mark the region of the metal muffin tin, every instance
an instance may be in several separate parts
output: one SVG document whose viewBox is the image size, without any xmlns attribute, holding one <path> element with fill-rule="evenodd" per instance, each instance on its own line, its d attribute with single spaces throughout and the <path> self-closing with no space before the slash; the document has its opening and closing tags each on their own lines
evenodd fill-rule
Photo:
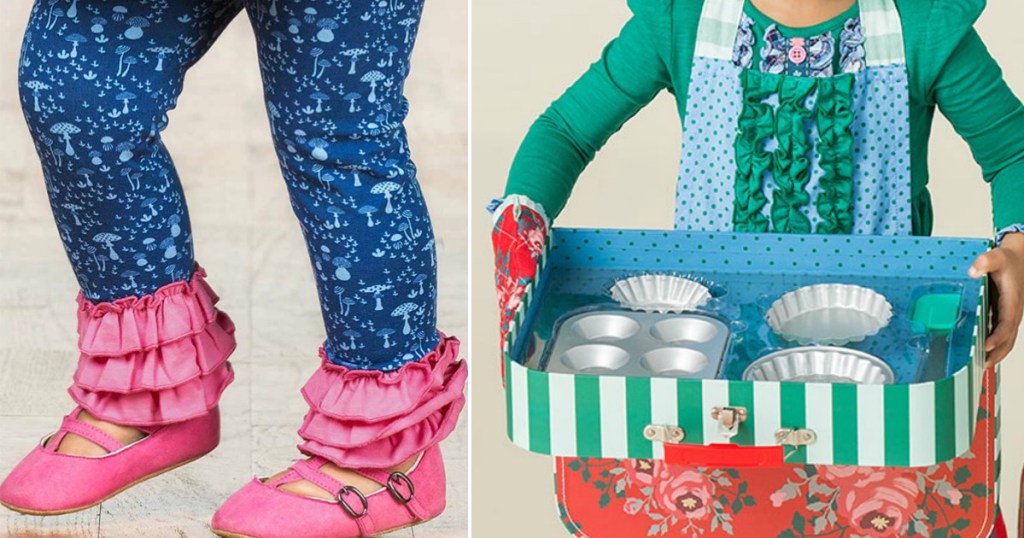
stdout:
<svg viewBox="0 0 1024 538">
<path fill-rule="evenodd" d="M 552 339 L 548 344 L 541 365 L 547 372 L 638 377 L 715 378 L 724 360 L 730 337 L 730 326 L 716 317 L 696 312 L 676 313 L 661 313 L 634 311 L 612 307 L 599 307 L 568 313 L 556 323 Z"/>
<path fill-rule="evenodd" d="M 892 384 L 895 379 L 893 371 L 884 361 L 870 354 L 850 348 L 825 346 L 805 346 L 776 351 L 758 359 L 749 365 L 742 376 L 745 381 L 781 381 L 817 383 Z"/>
</svg>

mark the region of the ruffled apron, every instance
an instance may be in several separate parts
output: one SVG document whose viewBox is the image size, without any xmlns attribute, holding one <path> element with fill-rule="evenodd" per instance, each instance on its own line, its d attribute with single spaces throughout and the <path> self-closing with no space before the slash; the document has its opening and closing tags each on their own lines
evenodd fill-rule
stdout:
<svg viewBox="0 0 1024 538">
<path fill-rule="evenodd" d="M 846 21 L 836 47 L 832 39 L 787 39 L 776 32 L 763 55 L 756 50 L 752 22 L 744 13 L 744 0 L 705 1 L 698 30 L 684 120 L 682 154 L 676 193 L 675 228 L 692 230 L 753 232 L 906 235 L 912 232 L 909 105 L 908 77 L 900 17 L 892 0 L 859 0 L 859 16 Z M 813 51 L 824 49 L 830 66 L 834 54 L 840 55 L 839 70 L 813 68 Z M 786 61 L 802 65 L 797 74 L 784 74 Z"/>
</svg>

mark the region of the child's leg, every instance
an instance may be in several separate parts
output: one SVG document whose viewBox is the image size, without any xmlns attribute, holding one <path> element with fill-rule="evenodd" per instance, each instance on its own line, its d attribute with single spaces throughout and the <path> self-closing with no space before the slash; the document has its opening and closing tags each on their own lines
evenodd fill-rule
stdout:
<svg viewBox="0 0 1024 538">
<path fill-rule="evenodd" d="M 144 296 L 171 282 L 188 279 L 193 271 L 193 246 L 186 205 L 176 171 L 159 134 L 167 125 L 166 113 L 174 107 L 187 69 L 206 52 L 240 7 L 235 0 L 176 0 L 171 2 L 79 0 L 71 5 L 39 0 L 33 8 L 25 36 L 19 72 L 22 106 L 40 157 L 52 208 L 61 238 L 86 299 L 105 302 L 132 295 Z"/>
<path fill-rule="evenodd" d="M 436 328 L 436 271 L 433 233 L 402 123 L 409 109 L 403 91 L 423 0 L 403 0 L 401 11 L 388 3 L 302 1 L 276 4 L 276 16 L 261 2 L 250 2 L 249 13 L 256 31 L 272 132 L 293 206 L 305 236 L 314 267 L 323 316 L 327 329 L 326 353 L 334 363 L 356 369 L 393 370 L 428 353 L 439 344 Z"/>
<path fill-rule="evenodd" d="M 69 392 L 79 406 L 65 418 L 58 432 L 24 458 L 0 485 L 0 503 L 23 513 L 48 515 L 78 511 L 95 505 L 139 482 L 205 455 L 219 444 L 218 399 L 234 376 L 227 360 L 235 345 L 232 321 L 215 307 L 217 298 L 194 265 L 191 234 L 182 189 L 160 134 L 176 101 L 186 70 L 201 57 L 240 8 L 239 0 L 46 0 L 33 7 L 23 46 L 19 75 L 23 109 L 42 162 L 45 180 L 60 235 L 82 289 L 77 310 L 80 359 Z"/>
<path fill-rule="evenodd" d="M 142 411 L 134 415 L 123 409 L 114 412 L 113 400 L 131 400 L 132 392 L 147 392 L 127 378 L 129 372 L 156 366 L 152 361 L 165 360 L 172 353 L 142 355 L 126 343 L 123 349 L 97 349 L 102 341 L 126 340 L 115 332 L 126 328 L 102 324 L 101 314 L 121 307 L 97 306 L 137 295 L 156 308 L 158 301 L 150 295 L 158 289 L 192 277 L 194 269 L 191 229 L 181 186 L 160 134 L 181 90 L 185 73 L 208 49 L 241 7 L 237 0 L 187 0 L 170 2 L 78 0 L 70 5 L 39 0 L 33 8 L 24 40 L 18 76 L 24 113 L 42 163 L 46 186 L 60 235 L 83 292 L 83 309 L 96 315 L 80 315 L 82 354 L 73 394 L 86 410 L 80 418 L 129 443 L 141 435 L 139 429 L 114 427 L 110 422 L 123 424 L 148 422 Z M 95 455 L 106 451 L 76 435 L 65 436 L 60 451 Z M 177 387 L 179 379 L 162 379 L 161 388 Z M 174 419 L 174 413 L 162 412 L 148 421 Z M 159 342 L 139 342 L 142 347 L 153 350 Z M 166 326 L 157 340 L 171 340 Z M 153 334 L 161 327 L 148 327 Z M 133 402 L 147 398 L 140 394 Z"/>
<path fill-rule="evenodd" d="M 302 452 L 313 457 L 261 485 L 249 484 L 224 504 L 213 519 L 213 529 L 223 535 L 300 535 L 367 536 L 415 524 L 440 514 L 445 505 L 445 478 L 438 443 L 453 430 L 464 401 L 465 363 L 458 360 L 458 340 L 441 336 L 436 329 L 436 268 L 432 230 L 402 125 L 409 106 L 402 93 L 423 2 L 419 0 L 356 2 L 245 0 L 256 33 L 272 131 L 293 206 L 308 242 L 327 330 L 326 359 L 302 389 L 310 408 L 300 430 Z M 335 504 L 313 501 L 302 504 L 302 496 L 342 499 L 353 510 L 338 511 Z"/>
</svg>

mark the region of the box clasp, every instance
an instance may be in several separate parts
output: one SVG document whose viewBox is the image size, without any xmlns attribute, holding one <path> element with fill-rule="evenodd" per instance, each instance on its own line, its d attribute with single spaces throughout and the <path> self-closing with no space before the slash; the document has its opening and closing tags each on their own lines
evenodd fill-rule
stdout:
<svg viewBox="0 0 1024 538">
<path fill-rule="evenodd" d="M 645 438 L 653 442 L 672 443 L 681 443 L 685 437 L 685 432 L 682 427 L 671 425 L 656 425 L 652 424 L 645 427 L 643 433 Z"/>
<path fill-rule="evenodd" d="M 711 418 L 718 422 L 718 430 L 720 435 L 725 438 L 730 439 L 739 433 L 739 426 L 747 420 L 748 412 L 745 407 L 735 406 L 714 406 L 711 411 Z"/>
<path fill-rule="evenodd" d="M 809 445 L 815 443 L 817 439 L 816 433 L 812 430 L 808 429 L 783 428 L 776 432 L 775 437 L 778 444 L 790 448 L 785 454 L 784 459 L 788 460 L 788 458 L 797 452 L 800 447 Z"/>
<path fill-rule="evenodd" d="M 817 439 L 816 433 L 813 430 L 807 429 L 784 428 L 776 431 L 775 438 L 778 444 L 783 445 L 796 447 L 809 445 L 814 443 Z"/>
</svg>

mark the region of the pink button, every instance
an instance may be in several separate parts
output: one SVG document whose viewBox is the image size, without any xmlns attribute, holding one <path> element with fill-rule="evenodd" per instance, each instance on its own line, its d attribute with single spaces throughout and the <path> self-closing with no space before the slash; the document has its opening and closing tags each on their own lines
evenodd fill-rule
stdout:
<svg viewBox="0 0 1024 538">
<path fill-rule="evenodd" d="M 790 46 L 788 57 L 791 62 L 795 64 L 802 64 L 807 58 L 807 52 L 804 46 L 804 39 L 800 38 L 794 38 L 789 40 Z"/>
</svg>

